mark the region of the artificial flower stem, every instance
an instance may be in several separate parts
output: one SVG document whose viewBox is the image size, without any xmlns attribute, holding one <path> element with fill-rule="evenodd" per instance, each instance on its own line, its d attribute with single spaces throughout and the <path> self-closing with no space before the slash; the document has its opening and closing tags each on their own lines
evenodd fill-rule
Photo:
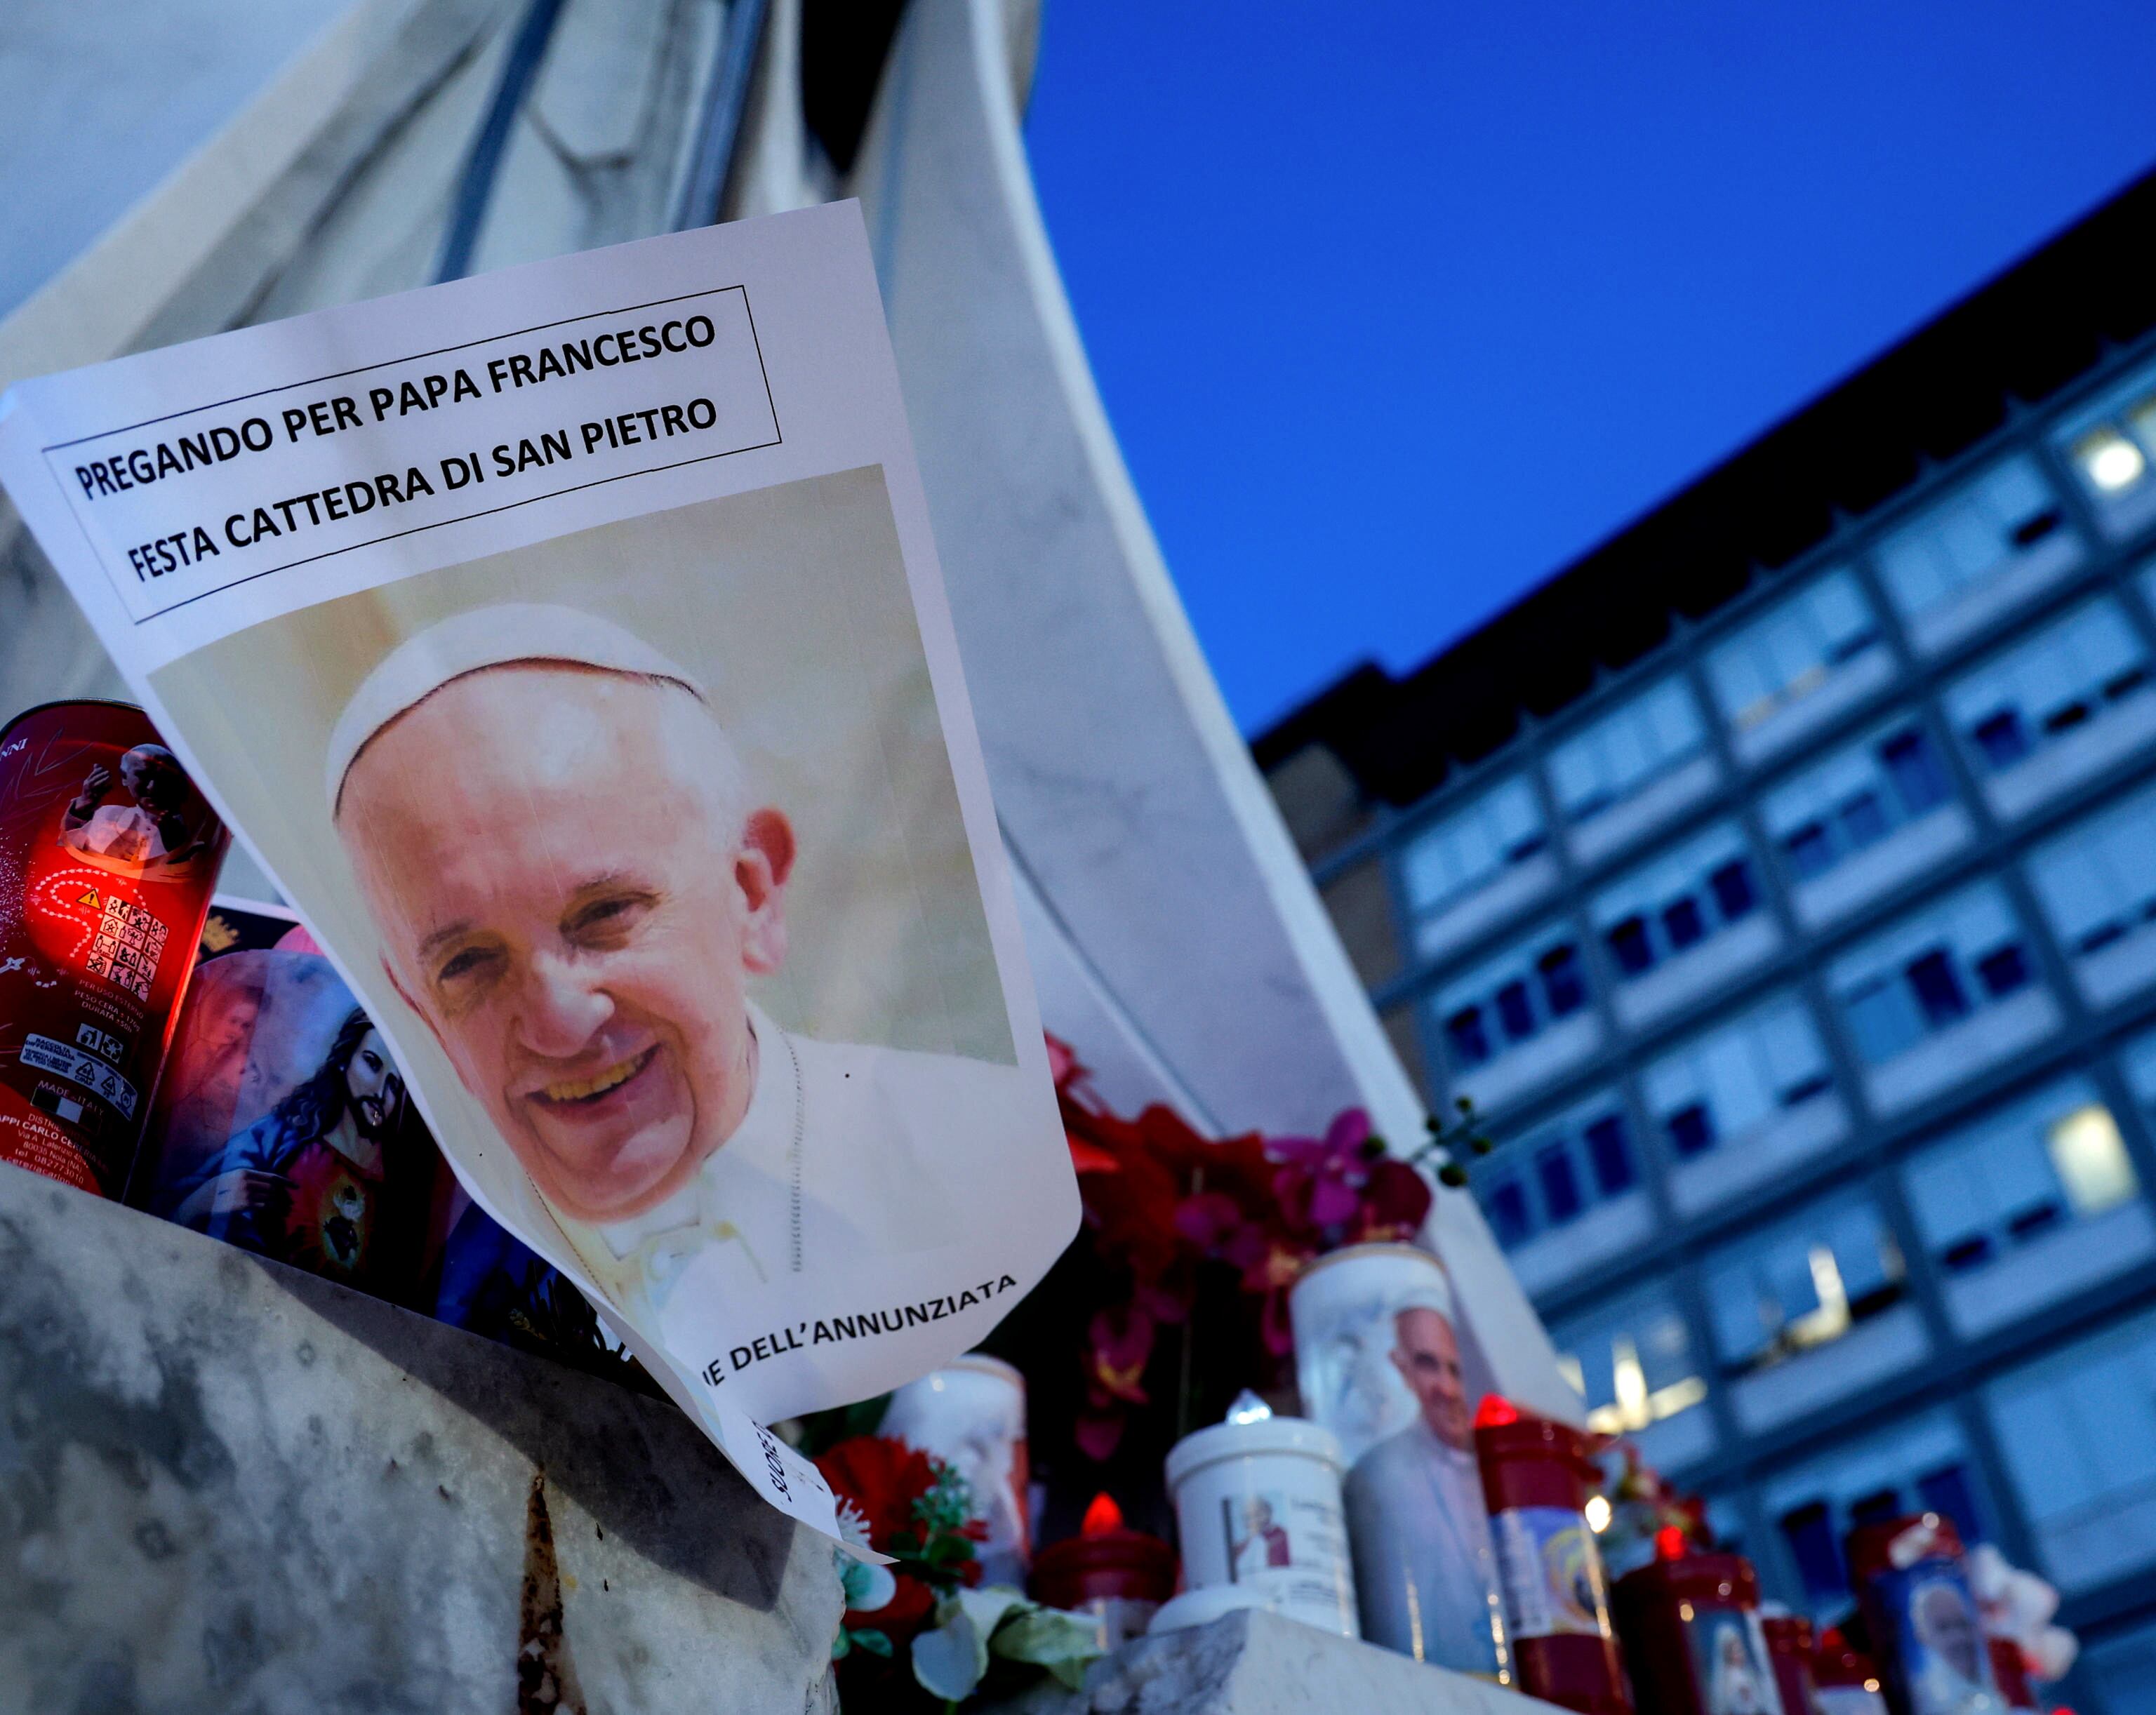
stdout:
<svg viewBox="0 0 2156 1715">
<path fill-rule="evenodd" d="M 1178 1440 L 1191 1432 L 1194 1344 L 1199 1295 L 1194 1295 L 1179 1334 L 1177 1426 L 1176 1435 Z M 1191 1178 L 1190 1194 L 1194 1197 L 1204 1194 L 1205 1176 L 1204 1163 L 1194 1163 Z"/>
</svg>

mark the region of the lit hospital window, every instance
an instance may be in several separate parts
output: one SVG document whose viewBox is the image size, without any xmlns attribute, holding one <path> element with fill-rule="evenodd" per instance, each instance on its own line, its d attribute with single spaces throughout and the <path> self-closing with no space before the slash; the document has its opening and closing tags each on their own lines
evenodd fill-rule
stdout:
<svg viewBox="0 0 2156 1715">
<path fill-rule="evenodd" d="M 2077 1108 L 2056 1121 L 2049 1130 L 2047 1145 L 2053 1165 L 2075 1213 L 2085 1218 L 2119 1205 L 2138 1194 L 2138 1182 L 2118 1127 L 2109 1109 L 2099 1103 L 2091 1103 Z"/>
<path fill-rule="evenodd" d="M 2105 426 L 2082 437 L 2072 447 L 2072 456 L 2083 478 L 2100 494 L 2116 494 L 2137 484 L 2144 474 L 2148 462 L 2140 448 L 2115 429 Z"/>
</svg>

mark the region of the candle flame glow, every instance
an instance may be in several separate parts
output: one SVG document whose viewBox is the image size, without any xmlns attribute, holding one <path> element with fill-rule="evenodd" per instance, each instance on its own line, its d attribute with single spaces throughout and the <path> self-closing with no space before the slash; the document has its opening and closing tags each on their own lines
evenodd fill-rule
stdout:
<svg viewBox="0 0 2156 1715">
<path fill-rule="evenodd" d="M 1081 1534 L 1085 1537 L 1096 1537 L 1122 1530 L 1125 1527 L 1124 1516 L 1119 1506 L 1108 1492 L 1101 1492 L 1096 1495 L 1086 1511 L 1081 1522 Z"/>
</svg>

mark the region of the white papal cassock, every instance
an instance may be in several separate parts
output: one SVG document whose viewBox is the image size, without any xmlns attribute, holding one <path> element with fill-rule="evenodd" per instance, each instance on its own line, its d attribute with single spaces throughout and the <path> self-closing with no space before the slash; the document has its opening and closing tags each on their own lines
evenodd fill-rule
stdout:
<svg viewBox="0 0 2156 1715">
<path fill-rule="evenodd" d="M 757 1086 L 741 1123 L 687 1185 L 654 1207 L 628 1220 L 598 1225 L 556 1217 L 584 1267 L 621 1309 L 675 1349 L 694 1348 L 693 1331 L 720 1305 L 753 1297 L 789 1276 L 814 1276 L 835 1264 L 934 1249 L 957 1240 L 975 1181 L 1002 1142 L 1020 1136 L 1033 1115 L 1023 1076 L 1016 1066 L 877 1046 L 824 1042 L 786 1031 L 752 1003 L 748 1015 L 758 1044 Z"/>
</svg>

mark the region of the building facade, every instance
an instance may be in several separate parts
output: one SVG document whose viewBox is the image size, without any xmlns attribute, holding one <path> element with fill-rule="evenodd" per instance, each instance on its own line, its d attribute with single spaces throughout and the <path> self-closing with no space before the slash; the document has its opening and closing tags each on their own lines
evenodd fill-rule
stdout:
<svg viewBox="0 0 2156 1715">
<path fill-rule="evenodd" d="M 2131 257 L 2156 225 L 2156 190 L 2144 182 L 1412 677 L 1362 668 L 1259 740 L 1257 755 L 1394 1042 L 1434 1104 L 1470 1099 L 1501 1147 L 1473 1168 L 1481 1204 L 1601 1428 L 1634 1435 L 1651 1462 L 1710 1498 L 1716 1528 L 1755 1559 L 1771 1595 L 1825 1619 L 1846 1607 L 1840 1541 L 1854 1522 L 1933 1507 L 2056 1583 L 2086 1651 L 2070 1690 L 2082 1712 L 2156 1709 L 2156 292 Z"/>
</svg>

